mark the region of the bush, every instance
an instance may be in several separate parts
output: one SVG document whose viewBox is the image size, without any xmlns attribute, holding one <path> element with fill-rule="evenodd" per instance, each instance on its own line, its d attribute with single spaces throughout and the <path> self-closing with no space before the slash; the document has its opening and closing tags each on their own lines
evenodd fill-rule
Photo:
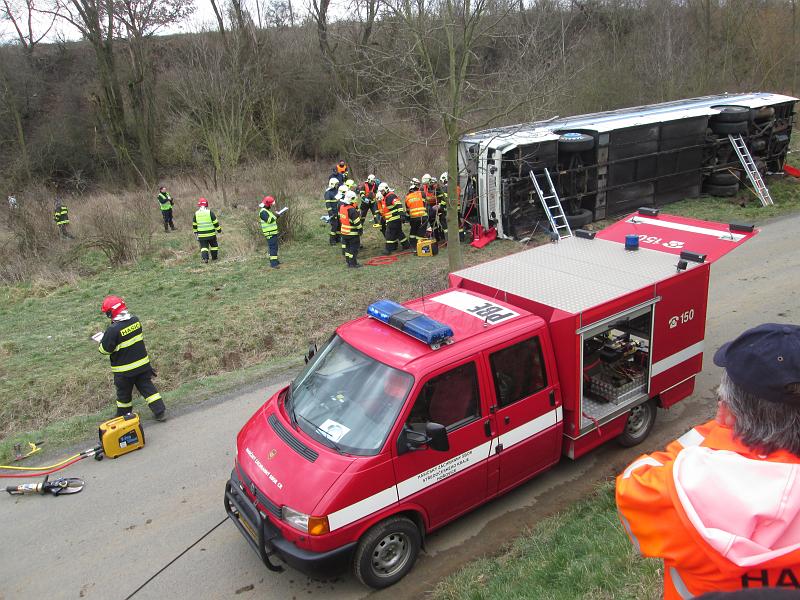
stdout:
<svg viewBox="0 0 800 600">
<path fill-rule="evenodd" d="M 80 229 L 81 234 L 80 248 L 97 248 L 106 256 L 111 264 L 118 265 L 134 260 L 149 250 L 152 239 L 153 227 L 150 207 L 152 202 L 145 193 L 133 195 L 135 200 L 123 202 L 108 195 L 100 196 L 93 200 L 91 210 L 83 218 Z"/>
</svg>

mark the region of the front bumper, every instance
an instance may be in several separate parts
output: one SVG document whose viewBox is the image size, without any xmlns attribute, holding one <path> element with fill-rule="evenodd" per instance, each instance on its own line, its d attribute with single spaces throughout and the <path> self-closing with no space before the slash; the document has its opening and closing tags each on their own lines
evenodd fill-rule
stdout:
<svg viewBox="0 0 800 600">
<path fill-rule="evenodd" d="M 348 569 L 356 544 L 354 542 L 327 552 L 314 552 L 300 548 L 283 537 L 279 529 L 257 507 L 246 494 L 235 470 L 233 470 L 225 489 L 224 503 L 227 514 L 267 567 L 273 571 L 282 571 L 283 567 L 272 562 L 271 557 L 276 556 L 290 566 L 304 573 L 319 577 L 338 575 Z"/>
</svg>

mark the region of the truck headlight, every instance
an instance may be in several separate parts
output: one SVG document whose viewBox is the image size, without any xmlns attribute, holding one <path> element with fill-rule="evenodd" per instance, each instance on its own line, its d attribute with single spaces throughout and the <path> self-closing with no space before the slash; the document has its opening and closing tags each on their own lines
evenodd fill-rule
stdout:
<svg viewBox="0 0 800 600">
<path fill-rule="evenodd" d="M 327 516 L 320 517 L 312 516 L 294 510 L 287 506 L 282 506 L 282 519 L 286 522 L 302 532 L 317 536 L 326 534 L 330 531 Z"/>
</svg>

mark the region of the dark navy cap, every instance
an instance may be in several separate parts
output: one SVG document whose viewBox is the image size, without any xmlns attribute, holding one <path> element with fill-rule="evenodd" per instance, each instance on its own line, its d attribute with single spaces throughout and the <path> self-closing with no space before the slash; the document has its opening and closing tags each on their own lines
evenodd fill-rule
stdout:
<svg viewBox="0 0 800 600">
<path fill-rule="evenodd" d="M 730 379 L 744 390 L 765 400 L 773 402 L 791 404 L 800 407 L 800 390 L 791 391 L 787 388 L 791 384 L 800 384 L 800 325 L 766 323 L 745 331 L 734 340 L 725 344 L 715 353 L 713 361 L 718 366 L 725 368 Z"/>
</svg>

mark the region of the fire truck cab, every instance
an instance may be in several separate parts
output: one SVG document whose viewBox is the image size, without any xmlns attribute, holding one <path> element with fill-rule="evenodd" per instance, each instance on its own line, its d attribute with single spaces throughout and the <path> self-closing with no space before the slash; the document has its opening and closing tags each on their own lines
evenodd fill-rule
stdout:
<svg viewBox="0 0 800 600">
<path fill-rule="evenodd" d="M 451 274 L 449 288 L 401 305 L 384 300 L 371 304 L 365 316 L 341 325 L 292 383 L 268 399 L 238 433 L 236 463 L 224 493 L 228 515 L 270 570 L 282 570 L 276 558 L 302 571 L 324 576 L 350 567 L 361 582 L 375 588 L 387 587 L 402 578 L 413 566 L 425 535 L 549 468 L 565 455 L 574 460 L 610 438 L 629 446 L 643 441 L 653 427 L 658 407 L 667 408 L 690 395 L 702 362 L 710 263 L 757 233 L 752 227 L 725 225 L 662 215 L 651 209 L 633 214 L 597 234 L 587 232 L 551 245 L 534 248 Z"/>
</svg>

